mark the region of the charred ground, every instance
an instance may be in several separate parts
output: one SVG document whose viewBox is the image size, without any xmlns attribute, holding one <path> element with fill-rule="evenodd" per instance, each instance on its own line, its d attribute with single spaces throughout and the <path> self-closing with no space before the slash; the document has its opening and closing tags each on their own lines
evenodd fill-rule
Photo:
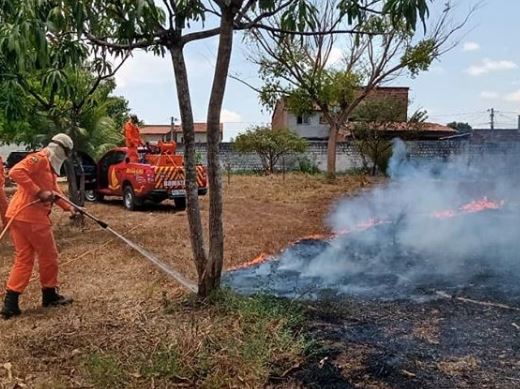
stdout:
<svg viewBox="0 0 520 389">
<path fill-rule="evenodd" d="M 307 307 L 311 318 L 309 331 L 319 345 L 312 361 L 293 377 L 308 387 L 319 388 L 348 388 L 352 387 L 373 388 L 516 388 L 520 383 L 520 323 L 518 311 L 488 307 L 443 298 L 426 303 L 417 303 L 409 301 L 371 302 L 348 299 L 318 302 Z"/>
</svg>

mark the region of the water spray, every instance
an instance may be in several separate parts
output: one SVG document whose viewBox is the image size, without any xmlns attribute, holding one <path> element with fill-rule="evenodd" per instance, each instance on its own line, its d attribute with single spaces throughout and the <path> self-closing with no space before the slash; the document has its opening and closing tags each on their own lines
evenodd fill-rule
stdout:
<svg viewBox="0 0 520 389">
<path fill-rule="evenodd" d="M 187 279 L 181 274 L 170 267 L 161 260 L 151 253 L 134 242 L 130 240 L 112 228 L 104 221 L 91 214 L 62 195 L 56 193 L 55 196 L 68 204 L 79 212 L 95 222 L 103 229 L 109 232 L 146 258 L 169 276 L 174 279 L 191 292 L 197 293 L 197 286 L 192 282 Z"/>
</svg>

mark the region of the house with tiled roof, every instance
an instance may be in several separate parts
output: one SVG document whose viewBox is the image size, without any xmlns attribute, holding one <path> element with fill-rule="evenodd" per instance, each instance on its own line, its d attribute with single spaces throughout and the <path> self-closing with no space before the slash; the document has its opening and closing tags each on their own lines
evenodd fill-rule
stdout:
<svg viewBox="0 0 520 389">
<path fill-rule="evenodd" d="M 393 123 L 389 123 L 383 127 L 378 128 L 387 138 L 401 137 L 412 140 L 415 139 L 438 139 L 457 134 L 457 131 L 449 127 L 436 123 L 427 122 L 411 124 L 407 122 L 408 118 L 409 87 L 377 87 L 365 99 L 365 101 L 384 100 L 390 100 L 394 105 L 396 110 L 395 115 L 397 121 Z M 316 106 L 312 113 L 305 115 L 298 115 L 290 111 L 284 98 L 280 99 L 276 105 L 272 117 L 272 129 L 286 128 L 291 130 L 301 137 L 311 141 L 328 140 L 329 126 L 325 118 L 320 109 Z M 348 123 L 338 132 L 338 141 L 346 141 L 352 137 L 351 131 L 355 124 L 356 109 L 354 111 L 351 118 L 352 122 Z"/>
<path fill-rule="evenodd" d="M 182 125 L 158 124 L 150 124 L 148 125 L 144 125 L 140 127 L 140 132 L 141 136 L 145 142 L 155 143 L 155 142 L 173 140 L 179 144 L 184 144 L 184 139 L 183 134 Z M 195 142 L 201 144 L 207 143 L 207 123 L 201 122 L 194 123 L 195 137 Z M 221 141 L 223 138 L 223 125 L 221 122 L 220 127 Z"/>
</svg>

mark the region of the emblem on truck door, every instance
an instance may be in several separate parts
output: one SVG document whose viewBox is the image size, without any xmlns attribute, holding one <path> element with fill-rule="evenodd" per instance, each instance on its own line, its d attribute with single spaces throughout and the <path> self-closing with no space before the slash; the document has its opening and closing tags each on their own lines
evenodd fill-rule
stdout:
<svg viewBox="0 0 520 389">
<path fill-rule="evenodd" d="M 114 167 L 111 167 L 110 170 L 111 171 L 109 177 L 109 189 L 113 191 L 118 190 L 120 187 L 121 186 L 117 177 Z"/>
</svg>

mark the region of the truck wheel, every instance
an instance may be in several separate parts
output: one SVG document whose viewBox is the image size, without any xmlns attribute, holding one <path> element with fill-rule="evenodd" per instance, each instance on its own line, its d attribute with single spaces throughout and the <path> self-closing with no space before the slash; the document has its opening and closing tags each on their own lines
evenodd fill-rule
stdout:
<svg viewBox="0 0 520 389">
<path fill-rule="evenodd" d="M 127 185 L 124 189 L 123 198 L 124 207 L 131 211 L 132 211 L 136 210 L 140 205 L 141 207 L 141 201 L 136 197 L 133 189 L 131 185 Z"/>
<path fill-rule="evenodd" d="M 94 190 L 88 190 L 86 191 L 85 192 L 85 199 L 90 202 L 101 201 L 103 200 L 103 195 L 101 194 L 96 193 L 96 191 Z"/>
<path fill-rule="evenodd" d="M 181 197 L 179 198 L 174 198 L 174 200 L 175 208 L 178 209 L 182 210 L 186 209 L 186 199 L 185 197 Z"/>
</svg>

